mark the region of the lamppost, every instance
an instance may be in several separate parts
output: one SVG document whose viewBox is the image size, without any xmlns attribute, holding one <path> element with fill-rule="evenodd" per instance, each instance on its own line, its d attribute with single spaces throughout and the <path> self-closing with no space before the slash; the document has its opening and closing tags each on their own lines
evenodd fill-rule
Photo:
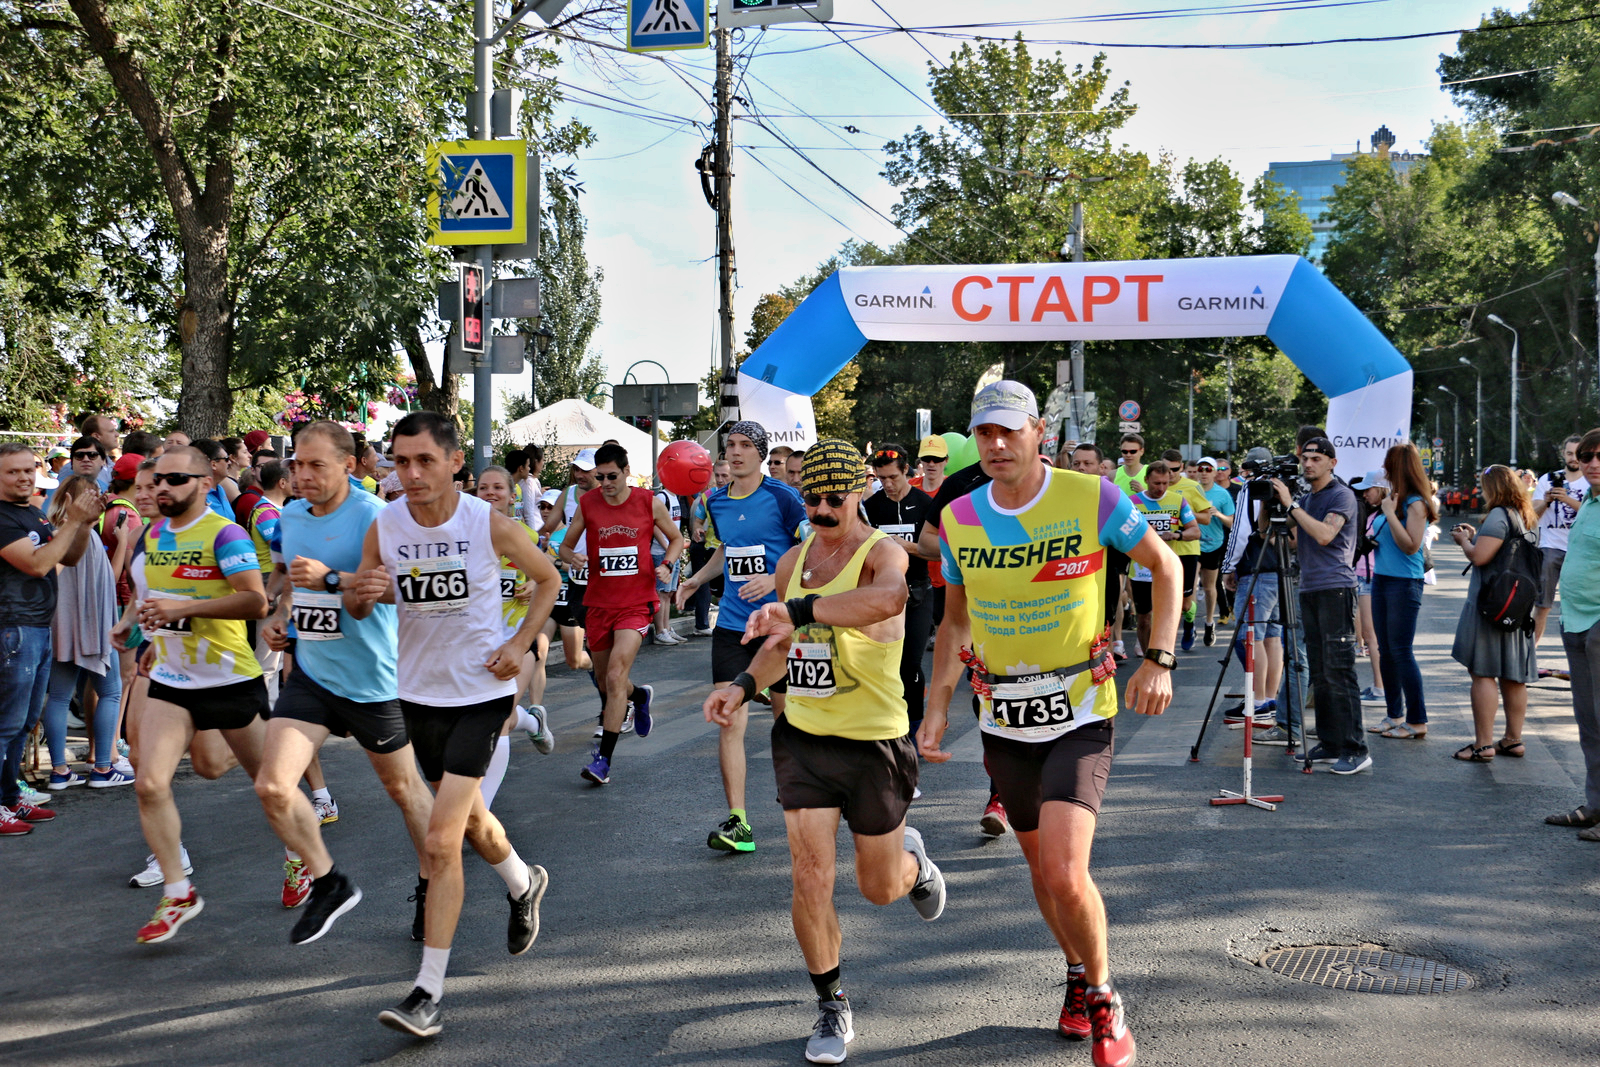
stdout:
<svg viewBox="0 0 1600 1067">
<path fill-rule="evenodd" d="M 540 328 L 533 332 L 532 337 L 534 344 L 534 356 L 531 361 L 530 376 L 530 400 L 532 410 L 537 411 L 539 407 L 537 396 L 537 376 L 539 359 L 545 356 L 555 338 L 554 334 L 548 327 L 541 322 Z"/>
<path fill-rule="evenodd" d="M 1517 453 L 1518 431 L 1518 400 L 1519 396 L 1518 369 L 1519 346 L 1520 336 L 1517 330 L 1495 314 L 1488 314 L 1488 321 L 1507 329 L 1513 333 L 1513 343 L 1511 355 L 1510 392 L 1510 466 L 1515 468 L 1518 461 Z"/>
<path fill-rule="evenodd" d="M 1438 389 L 1452 396 L 1454 403 L 1454 415 L 1452 445 L 1452 456 L 1455 472 L 1455 479 L 1457 486 L 1461 484 L 1461 470 L 1459 444 L 1460 397 L 1446 386 L 1439 385 Z"/>
<path fill-rule="evenodd" d="M 1476 406 L 1475 417 L 1474 470 L 1481 469 L 1483 465 L 1482 460 L 1482 372 L 1469 360 L 1465 356 L 1457 358 L 1459 363 L 1468 367 L 1473 370 L 1476 376 Z"/>
<path fill-rule="evenodd" d="M 1600 223 L 1596 223 L 1596 248 L 1594 256 L 1596 293 L 1596 346 L 1597 374 L 1600 374 Z M 1552 194 L 1552 198 L 1558 205 L 1582 211 L 1586 209 L 1580 201 L 1566 192 L 1558 191 Z M 1600 383 L 1599 377 L 1596 383 Z"/>
</svg>

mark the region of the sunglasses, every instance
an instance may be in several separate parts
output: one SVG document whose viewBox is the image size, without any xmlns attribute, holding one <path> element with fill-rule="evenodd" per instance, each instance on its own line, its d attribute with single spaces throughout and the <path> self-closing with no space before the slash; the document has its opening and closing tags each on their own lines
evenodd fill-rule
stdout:
<svg viewBox="0 0 1600 1067">
<path fill-rule="evenodd" d="M 622 472 L 615 472 L 607 474 L 595 474 L 597 481 L 614 481 L 622 478 Z"/>
<path fill-rule="evenodd" d="M 839 509 L 846 505 L 847 495 L 834 493 L 827 494 L 805 493 L 802 497 L 806 505 L 813 508 L 821 506 L 825 501 L 830 508 Z"/>
<path fill-rule="evenodd" d="M 941 463 L 947 461 L 947 457 L 933 456 L 920 456 L 918 462 L 925 464 Z"/>
<path fill-rule="evenodd" d="M 1579 463 L 1588 463 L 1593 461 L 1600 456 L 1600 451 L 1581 451 L 1576 453 L 1576 458 Z"/>
<path fill-rule="evenodd" d="M 1141 450 L 1136 448 L 1134 449 L 1121 449 L 1120 452 L 1124 455 L 1137 455 Z"/>
<path fill-rule="evenodd" d="M 98 458 L 100 454 L 96 451 L 90 450 L 72 452 L 72 460 L 90 460 Z"/>
<path fill-rule="evenodd" d="M 1203 464 L 1198 465 L 1196 469 L 1200 471 L 1213 471 L 1216 469 L 1209 465 Z"/>
<path fill-rule="evenodd" d="M 152 475 L 156 485 L 166 484 L 175 487 L 181 487 L 193 480 L 209 477 L 209 474 L 199 474 L 183 472 L 177 472 L 165 473 L 157 472 Z"/>
</svg>

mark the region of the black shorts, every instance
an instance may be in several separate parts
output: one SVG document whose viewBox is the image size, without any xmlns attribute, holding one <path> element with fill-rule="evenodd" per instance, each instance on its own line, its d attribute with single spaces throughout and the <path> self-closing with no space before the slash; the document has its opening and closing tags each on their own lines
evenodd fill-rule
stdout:
<svg viewBox="0 0 1600 1067">
<path fill-rule="evenodd" d="M 1205 570 L 1220 570 L 1226 553 L 1226 543 L 1213 550 L 1200 552 L 1199 558 L 1201 568 Z"/>
<path fill-rule="evenodd" d="M 200 689 L 172 687 L 151 679 L 147 698 L 175 704 L 188 712 L 196 730 L 228 730 L 245 728 L 258 717 L 265 719 L 269 716 L 270 706 L 266 684 L 262 676 L 226 685 Z"/>
<path fill-rule="evenodd" d="M 784 810 L 839 808 L 853 833 L 871 837 L 890 833 L 903 823 L 919 777 L 917 755 L 910 734 L 894 740 L 870 741 L 813 735 L 792 726 L 784 715 L 776 718 L 771 736 L 773 758 L 779 801 Z"/>
<path fill-rule="evenodd" d="M 1183 596 L 1187 598 L 1194 594 L 1200 567 L 1200 555 L 1193 554 L 1179 557 L 1182 567 Z"/>
<path fill-rule="evenodd" d="M 580 584 L 568 582 L 568 604 L 566 608 L 566 615 L 570 621 L 564 624 L 558 621 L 558 625 L 567 625 L 579 628 L 586 627 L 586 613 L 585 596 L 587 588 L 587 583 Z"/>
<path fill-rule="evenodd" d="M 1105 720 L 1079 728 L 1047 742 L 1026 742 L 983 732 L 984 761 L 1014 831 L 1028 832 L 1038 829 L 1040 809 L 1045 801 L 1060 801 L 1076 804 L 1098 815 L 1113 760 L 1113 720 Z"/>
<path fill-rule="evenodd" d="M 764 642 L 766 638 L 757 638 L 746 644 L 742 643 L 743 630 L 724 629 L 719 626 L 712 631 L 712 682 L 717 683 L 732 682 L 740 673 L 748 671 L 751 663 Z M 785 693 L 787 688 L 785 677 L 768 688 L 770 692 Z"/>
<path fill-rule="evenodd" d="M 1136 615 L 1143 615 L 1150 614 L 1153 608 L 1153 582 L 1135 580 L 1130 582 L 1133 603 Z"/>
<path fill-rule="evenodd" d="M 274 718 L 295 720 L 325 727 L 335 736 L 354 736 L 363 749 L 376 754 L 385 754 L 399 751 L 409 743 L 405 720 L 397 700 L 374 702 L 360 702 L 339 695 L 316 682 L 302 669 L 295 671 L 284 685 L 273 711 Z"/>
<path fill-rule="evenodd" d="M 407 731 L 425 780 L 437 784 L 446 773 L 469 778 L 484 778 L 504 724 L 514 708 L 514 695 L 506 695 L 476 704 L 441 708 L 418 704 L 402 699 L 399 703 Z"/>
</svg>

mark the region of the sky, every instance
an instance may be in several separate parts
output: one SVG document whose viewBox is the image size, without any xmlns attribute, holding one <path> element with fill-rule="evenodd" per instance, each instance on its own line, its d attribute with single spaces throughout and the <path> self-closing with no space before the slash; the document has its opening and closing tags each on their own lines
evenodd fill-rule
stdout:
<svg viewBox="0 0 1600 1067">
<path fill-rule="evenodd" d="M 1318 159 L 1368 145 L 1372 131 L 1386 124 L 1398 138 L 1395 151 L 1418 150 L 1435 122 L 1461 119 L 1436 73 L 1440 55 L 1454 51 L 1455 35 L 1401 41 L 1250 50 L 1156 50 L 1131 45 L 1276 42 L 1413 34 L 1474 27 L 1490 5 L 1480 0 L 1089 0 L 1070 5 L 1057 0 L 835 0 L 834 25 L 845 38 L 856 36 L 844 23 L 919 27 L 1044 19 L 1057 21 L 1023 28 L 1029 40 L 1075 39 L 1106 46 L 1032 45 L 1034 55 L 1057 51 L 1072 65 L 1105 50 L 1114 82 L 1128 81 L 1139 111 L 1121 132 L 1121 141 L 1137 151 L 1228 162 L 1247 183 L 1275 161 Z M 893 244 L 900 232 L 850 194 L 887 216 L 898 194 L 882 177 L 885 143 L 938 120 L 927 101 L 928 49 L 944 61 L 960 42 L 898 31 L 847 45 L 825 28 L 776 27 L 735 31 L 735 53 L 750 55 L 739 93 L 769 119 L 850 192 L 846 193 L 749 120 L 735 120 L 734 236 L 739 270 L 735 330 L 741 340 L 756 300 L 812 270 L 851 238 Z M 599 142 L 574 162 L 589 224 L 588 255 L 604 272 L 602 321 L 593 340 L 614 383 L 638 360 L 657 360 L 674 381 L 699 381 L 718 352 L 714 214 L 704 200 L 693 162 L 710 139 L 713 50 L 616 56 L 625 79 L 570 62 L 556 72 L 569 87 L 563 114 L 591 124 Z M 633 369 L 638 382 L 665 381 L 661 368 L 646 364 Z M 1159 10 L 1186 16 L 1130 19 L 1129 14 Z M 814 206 L 783 185 L 762 163 L 816 202 Z M 1004 37 L 1016 31 L 1003 27 L 971 31 Z M 612 113 L 594 104 L 653 116 Z M 585 88 L 627 103 L 598 100 Z M 1292 9 L 1263 14 L 1262 5 Z"/>
</svg>

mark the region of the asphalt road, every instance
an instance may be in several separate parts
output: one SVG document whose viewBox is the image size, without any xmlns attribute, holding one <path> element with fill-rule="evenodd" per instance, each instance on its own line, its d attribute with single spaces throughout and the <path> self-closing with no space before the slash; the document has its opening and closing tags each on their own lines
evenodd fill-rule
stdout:
<svg viewBox="0 0 1600 1067">
<path fill-rule="evenodd" d="M 326 938 L 301 948 L 287 943 L 293 918 L 278 905 L 282 855 L 241 772 L 208 783 L 184 772 L 176 790 L 207 911 L 167 944 L 145 947 L 133 942 L 159 891 L 125 887 L 145 855 L 132 790 L 58 794 L 60 819 L 0 845 L 11 928 L 0 973 L 0 1062 L 51 1064 L 661 1064 L 800 1064 L 813 998 L 788 922 L 788 860 L 762 723 L 752 727 L 750 807 L 759 851 L 730 857 L 707 850 L 704 836 L 723 815 L 714 729 L 701 720 L 709 640 L 678 648 L 646 649 L 635 678 L 656 685 L 658 725 L 650 739 L 625 738 L 604 790 L 580 782 L 596 701 L 586 679 L 556 670 L 548 694 L 561 744 L 545 757 L 520 738 L 496 808 L 521 854 L 551 871 L 540 940 L 523 958 L 504 954 L 505 890 L 489 868 L 469 856 L 466 906 L 452 955 L 440 1038 L 418 1043 L 379 1026 L 375 1015 L 408 992 L 420 952 L 408 938 L 414 861 L 398 817 L 353 742 L 330 742 L 323 760 L 342 818 L 324 831 L 336 858 L 367 896 Z M 1419 644 L 1434 725 L 1426 742 L 1374 739 L 1375 773 L 1345 778 L 1287 768 L 1279 750 L 1257 750 L 1256 790 L 1287 795 L 1277 812 L 1208 806 L 1219 788 L 1239 786 L 1241 733 L 1211 730 L 1198 764 L 1186 759 L 1217 676 L 1218 649 L 1182 655 L 1174 708 L 1156 720 L 1123 715 L 1093 866 L 1110 914 L 1113 967 L 1145 1065 L 1589 1064 L 1600 1058 L 1599 944 L 1600 848 L 1541 821 L 1581 801 L 1582 765 L 1564 683 L 1542 682 L 1532 694 L 1525 759 L 1467 766 L 1448 756 L 1471 736 L 1465 675 L 1447 655 L 1466 588 L 1454 547 L 1439 552 L 1441 584 L 1427 591 Z M 957 760 L 927 767 L 912 817 L 949 880 L 949 908 L 935 924 L 922 923 L 907 901 L 877 909 L 854 892 L 849 839 L 841 834 L 839 904 L 844 930 L 844 978 L 857 1015 L 850 1063 L 955 1065 L 1088 1063 L 1088 1049 L 1054 1035 L 1066 969 L 1037 914 L 1015 839 L 985 840 L 976 825 L 986 795 L 974 720 L 961 715 L 951 734 Z M 1382 996 L 1289 981 L 1255 962 L 1274 947 L 1377 944 L 1459 966 L 1476 981 L 1473 990 L 1433 996 Z M 1543 649 L 1560 659 L 1554 627 Z"/>
</svg>

